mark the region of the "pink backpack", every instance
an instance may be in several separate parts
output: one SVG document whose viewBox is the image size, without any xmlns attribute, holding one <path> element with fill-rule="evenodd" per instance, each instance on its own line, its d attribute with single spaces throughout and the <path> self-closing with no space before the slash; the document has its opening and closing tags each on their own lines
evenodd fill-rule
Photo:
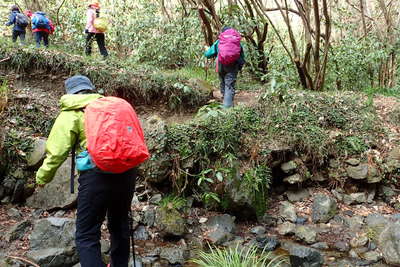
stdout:
<svg viewBox="0 0 400 267">
<path fill-rule="evenodd" d="M 224 65 L 230 65 L 237 61 L 238 60 L 240 56 L 241 46 L 240 47 L 241 36 L 239 32 L 234 29 L 231 28 L 223 32 L 219 35 L 218 54 L 218 61 L 222 63 Z"/>
</svg>

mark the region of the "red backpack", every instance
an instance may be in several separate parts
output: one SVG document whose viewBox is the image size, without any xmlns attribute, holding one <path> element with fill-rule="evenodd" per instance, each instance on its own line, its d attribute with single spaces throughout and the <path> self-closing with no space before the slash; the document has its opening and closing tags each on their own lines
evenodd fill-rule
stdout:
<svg viewBox="0 0 400 267">
<path fill-rule="evenodd" d="M 135 112 L 131 105 L 126 101 L 120 98 L 114 97 L 106 97 L 95 100 L 85 107 L 85 132 L 87 140 L 87 148 L 93 161 L 98 168 L 104 171 L 112 173 L 122 173 L 136 166 L 149 158 L 149 153 L 145 142 L 142 128 Z"/>
<path fill-rule="evenodd" d="M 241 36 L 239 32 L 234 29 L 231 28 L 223 32 L 219 35 L 218 54 L 218 61 L 222 63 L 224 65 L 230 65 L 237 61 L 238 60 L 240 56 L 241 48 L 240 44 Z"/>
</svg>

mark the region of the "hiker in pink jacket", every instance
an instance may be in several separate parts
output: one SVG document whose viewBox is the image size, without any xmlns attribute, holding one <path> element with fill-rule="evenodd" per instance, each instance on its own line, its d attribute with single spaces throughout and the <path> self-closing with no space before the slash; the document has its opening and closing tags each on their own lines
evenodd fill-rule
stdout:
<svg viewBox="0 0 400 267">
<path fill-rule="evenodd" d="M 93 38 L 94 39 L 96 39 L 101 55 L 105 58 L 109 55 L 105 46 L 105 33 L 101 32 L 94 27 L 94 22 L 97 17 L 99 17 L 100 11 L 100 6 L 99 2 L 95 1 L 90 4 L 88 9 L 87 12 L 87 21 L 85 29 L 86 37 L 86 44 L 85 51 L 86 55 L 91 55 Z"/>
</svg>

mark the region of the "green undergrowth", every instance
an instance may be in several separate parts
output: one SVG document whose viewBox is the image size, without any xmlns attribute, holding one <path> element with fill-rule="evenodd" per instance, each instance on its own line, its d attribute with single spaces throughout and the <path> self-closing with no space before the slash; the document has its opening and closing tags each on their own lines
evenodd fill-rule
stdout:
<svg viewBox="0 0 400 267">
<path fill-rule="evenodd" d="M 31 74 L 38 70 L 57 75 L 62 74 L 68 75 L 81 74 L 88 76 L 99 89 L 103 89 L 106 94 L 120 96 L 136 104 L 152 104 L 161 103 L 173 110 L 192 108 L 200 106 L 209 100 L 211 93 L 207 88 L 199 87 L 196 83 L 190 82 L 186 78 L 174 73 L 166 75 L 155 67 L 131 65 L 117 59 L 111 59 L 103 60 L 94 58 L 90 58 L 50 49 L 36 49 L 28 47 L 17 47 L 12 45 L 6 41 L 0 41 L 0 59 L 5 61 L 0 63 L 0 67 L 18 72 L 24 74 Z"/>
<path fill-rule="evenodd" d="M 275 267 L 286 266 L 289 260 L 282 256 L 277 256 L 272 254 L 272 252 L 261 251 L 255 246 L 245 247 L 241 247 L 237 246 L 229 248 L 225 249 L 217 248 L 210 247 L 209 251 L 205 252 L 204 251 L 200 251 L 197 259 L 191 261 L 197 264 L 201 267 L 224 267 L 228 266 L 233 267 Z"/>
<path fill-rule="evenodd" d="M 231 196 L 226 193 L 231 185 L 236 183 L 236 187 L 248 193 L 260 215 L 265 208 L 268 187 L 271 180 L 271 170 L 276 160 L 274 151 L 288 151 L 302 159 L 310 171 L 323 168 L 331 158 L 346 158 L 352 156 L 360 156 L 370 148 L 380 149 L 378 145 L 385 132 L 382 123 L 377 117 L 375 109 L 364 95 L 352 93 L 318 93 L 294 90 L 289 90 L 283 95 L 267 92 L 262 97 L 259 104 L 253 107 L 238 106 L 227 110 L 215 105 L 204 106 L 195 119 L 187 123 L 167 126 L 167 133 L 163 136 L 157 136 L 167 145 L 152 152 L 152 159 L 173 170 L 168 173 L 175 191 L 195 193 L 204 198 L 204 194 L 218 206 L 223 208 L 229 206 Z"/>
</svg>

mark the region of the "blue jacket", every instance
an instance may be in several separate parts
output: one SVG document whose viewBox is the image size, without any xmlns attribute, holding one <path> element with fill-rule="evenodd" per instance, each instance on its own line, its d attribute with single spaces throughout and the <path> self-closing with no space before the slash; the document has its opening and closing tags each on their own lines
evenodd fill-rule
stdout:
<svg viewBox="0 0 400 267">
<path fill-rule="evenodd" d="M 22 27 L 18 25 L 16 25 L 16 17 L 17 13 L 21 13 L 18 11 L 12 11 L 9 16 L 9 20 L 6 24 L 6 26 L 9 26 L 14 24 L 13 31 L 25 32 L 25 28 L 27 27 Z"/>
<path fill-rule="evenodd" d="M 51 29 L 50 25 L 50 21 L 45 12 L 39 11 L 38 11 L 34 13 L 31 20 L 32 30 L 34 30 L 38 29 L 36 25 L 36 24 L 38 20 L 38 14 L 40 17 L 40 15 L 45 17 L 48 21 L 48 24 L 46 25 L 46 29 L 50 31 Z"/>
<path fill-rule="evenodd" d="M 204 53 L 205 57 L 210 58 L 216 57 L 218 54 L 218 48 L 219 40 L 218 40 Z M 240 58 L 235 63 L 239 65 L 239 69 L 241 69 L 245 63 L 245 57 L 244 50 L 241 44 Z"/>
</svg>

